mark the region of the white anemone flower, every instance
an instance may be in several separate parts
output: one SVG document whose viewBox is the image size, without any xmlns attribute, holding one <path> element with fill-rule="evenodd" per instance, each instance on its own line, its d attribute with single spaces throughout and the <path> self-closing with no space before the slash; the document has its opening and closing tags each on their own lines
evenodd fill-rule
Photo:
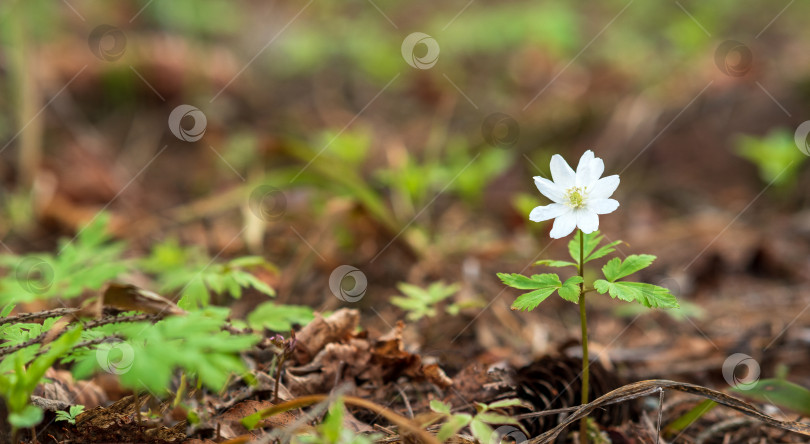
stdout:
<svg viewBox="0 0 810 444">
<path fill-rule="evenodd" d="M 553 201 L 550 205 L 535 207 L 530 214 L 530 221 L 539 222 L 555 218 L 550 237 L 557 239 L 567 236 L 577 227 L 585 234 L 597 231 L 599 224 L 598 215 L 611 213 L 618 208 L 619 202 L 610 198 L 620 183 L 619 175 L 600 178 L 604 170 L 604 163 L 602 159 L 594 156 L 592 151 L 588 150 L 582 156 L 575 172 L 558 153 L 553 156 L 550 163 L 550 168 L 553 181 L 538 176 L 534 176 L 535 184 L 541 193 Z"/>
</svg>

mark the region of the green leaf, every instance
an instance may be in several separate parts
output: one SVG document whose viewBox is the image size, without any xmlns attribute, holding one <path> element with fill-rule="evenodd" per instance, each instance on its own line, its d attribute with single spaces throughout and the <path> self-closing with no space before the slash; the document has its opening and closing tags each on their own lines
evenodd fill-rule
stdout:
<svg viewBox="0 0 810 444">
<path fill-rule="evenodd" d="M 643 255 L 630 255 L 623 261 L 619 258 L 612 258 L 602 269 L 604 275 L 608 281 L 613 282 L 636 272 L 649 266 L 657 257 L 653 255 L 641 254 Z"/>
<path fill-rule="evenodd" d="M 605 256 L 615 251 L 615 246 L 623 242 L 624 241 L 618 240 L 601 247 L 593 253 L 586 257 L 585 261 L 586 263 L 600 258 Z"/>
<path fill-rule="evenodd" d="M 547 287 L 549 288 L 539 289 L 519 296 L 513 303 L 511 307 L 512 310 L 530 311 L 537 307 L 542 302 L 550 296 L 559 287 Z"/>
<path fill-rule="evenodd" d="M 437 438 L 440 442 L 444 442 L 457 433 L 461 429 L 469 424 L 472 420 L 472 416 L 468 414 L 457 414 L 449 417 L 447 422 L 443 424 L 438 433 Z"/>
<path fill-rule="evenodd" d="M 21 411 L 8 414 L 8 421 L 14 427 L 19 429 L 24 428 L 30 428 L 35 426 L 41 422 L 43 418 L 43 411 L 39 408 L 32 405 L 26 405 Z"/>
<path fill-rule="evenodd" d="M 534 289 L 538 289 L 550 286 L 559 287 L 561 283 L 557 274 L 547 274 L 533 275 L 531 278 L 521 274 L 515 273 L 510 274 L 502 273 L 497 273 L 498 276 L 504 284 L 514 288 L 523 290 Z"/>
<path fill-rule="evenodd" d="M 484 443 L 489 443 L 492 438 L 494 431 L 491 427 L 484 422 L 479 419 L 479 414 L 470 422 L 470 428 L 472 432 L 473 436 L 477 438 L 479 442 Z"/>
<path fill-rule="evenodd" d="M 533 289 L 536 290 L 522 295 L 517 298 L 512 305 L 512 310 L 532 310 L 556 290 L 562 286 L 558 275 L 554 274 L 540 274 L 529 277 L 519 274 L 511 274 L 499 273 L 498 276 L 505 284 L 514 288 L 527 290 Z"/>
<path fill-rule="evenodd" d="M 573 276 L 566 280 L 558 290 L 559 296 L 566 300 L 571 302 L 578 303 L 580 291 L 579 284 L 583 282 L 583 278 L 579 276 Z"/>
<path fill-rule="evenodd" d="M 552 267 L 558 267 L 556 268 L 571 266 L 576 267 L 577 265 L 576 263 L 572 262 L 556 260 L 541 260 L 534 263 L 534 265 L 542 265 Z"/>
<path fill-rule="evenodd" d="M 430 401 L 430 406 L 431 410 L 435 412 L 444 414 L 449 415 L 451 414 L 450 406 L 440 401 L 434 399 Z"/>
<path fill-rule="evenodd" d="M 265 328 L 269 330 L 280 332 L 288 332 L 292 328 L 294 324 L 305 325 L 309 323 L 314 317 L 313 310 L 307 306 L 287 305 L 278 305 L 272 302 L 267 302 L 260 305 L 248 315 L 247 321 L 251 328 L 258 330 Z"/>
<path fill-rule="evenodd" d="M 719 404 L 709 399 L 705 399 L 700 403 L 670 423 L 665 428 L 664 433 L 671 435 L 680 432 L 690 426 L 695 421 Z"/>
<path fill-rule="evenodd" d="M 810 390 L 801 386 L 783 379 L 763 379 L 755 382 L 751 385 L 746 385 L 745 389 L 739 388 L 731 388 L 731 391 L 736 393 L 763 403 L 774 404 L 780 407 L 792 410 L 805 416 L 810 416 Z"/>
<path fill-rule="evenodd" d="M 263 418 L 261 411 L 252 414 L 245 417 L 241 420 L 242 425 L 249 430 L 253 430 Z"/>
<path fill-rule="evenodd" d="M 608 281 L 601 279 L 594 281 L 594 287 L 597 291 L 598 293 L 602 294 L 607 293 L 610 287 L 610 283 Z"/>
<path fill-rule="evenodd" d="M 488 424 L 497 425 L 506 424 L 519 425 L 520 423 L 515 419 L 501 414 L 489 412 L 483 412 L 477 415 L 476 415 L 475 419 L 484 422 Z"/>
<path fill-rule="evenodd" d="M 598 280 L 594 282 L 594 287 L 601 295 L 608 291 L 611 297 L 620 299 L 629 302 L 636 301 L 649 308 L 675 308 L 679 307 L 677 300 L 666 288 L 647 283 L 631 282 L 608 282 L 604 280 Z"/>
<path fill-rule="evenodd" d="M 498 401 L 492 403 L 487 405 L 487 409 L 498 409 L 508 407 L 519 406 L 523 406 L 526 404 L 520 399 L 513 398 L 509 399 L 506 399 Z"/>
<path fill-rule="evenodd" d="M 583 257 L 588 258 L 595 248 L 601 241 L 603 237 L 600 235 L 598 230 L 588 234 L 583 234 L 584 240 Z M 578 233 L 575 234 L 568 245 L 569 252 L 575 263 L 579 265 L 580 249 L 580 237 Z"/>
<path fill-rule="evenodd" d="M 407 317 L 414 322 L 426 316 L 431 318 L 437 314 L 436 306 L 441 302 L 451 297 L 461 289 L 458 284 L 447 285 L 441 282 L 435 282 L 425 289 L 415 285 L 404 283 L 400 283 L 396 286 L 405 297 L 395 296 L 391 297 L 391 303 L 409 312 Z"/>
</svg>

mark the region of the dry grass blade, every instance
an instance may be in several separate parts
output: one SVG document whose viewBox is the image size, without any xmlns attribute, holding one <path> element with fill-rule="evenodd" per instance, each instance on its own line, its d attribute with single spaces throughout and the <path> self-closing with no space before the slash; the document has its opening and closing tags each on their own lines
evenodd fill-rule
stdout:
<svg viewBox="0 0 810 444">
<path fill-rule="evenodd" d="M 609 405 L 657 393 L 662 389 L 681 391 L 706 398 L 741 412 L 746 415 L 756 418 L 770 426 L 805 435 L 810 437 L 810 424 L 791 421 L 781 421 L 761 412 L 748 403 L 718 391 L 713 390 L 697 385 L 666 380 L 648 380 L 629 384 L 608 393 L 587 404 L 580 407 L 556 427 L 528 441 L 528 444 L 536 444 L 549 443 L 571 424 L 587 416 L 595 409 Z"/>
</svg>

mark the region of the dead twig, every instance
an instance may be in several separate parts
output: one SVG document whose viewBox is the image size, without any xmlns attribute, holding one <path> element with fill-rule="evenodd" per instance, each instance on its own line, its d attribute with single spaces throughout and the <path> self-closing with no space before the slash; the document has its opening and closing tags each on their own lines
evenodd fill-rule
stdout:
<svg viewBox="0 0 810 444">
<path fill-rule="evenodd" d="M 626 385 L 608 393 L 587 404 L 582 405 L 556 427 L 528 441 L 528 444 L 538 444 L 551 442 L 564 430 L 571 424 L 587 416 L 597 408 L 657 393 L 661 390 L 676 390 L 706 398 L 736 410 L 746 415 L 757 419 L 770 426 L 798 433 L 810 437 L 810 424 L 791 421 L 782 421 L 763 413 L 748 403 L 718 391 L 713 390 L 697 385 L 666 380 L 647 380 Z"/>
</svg>

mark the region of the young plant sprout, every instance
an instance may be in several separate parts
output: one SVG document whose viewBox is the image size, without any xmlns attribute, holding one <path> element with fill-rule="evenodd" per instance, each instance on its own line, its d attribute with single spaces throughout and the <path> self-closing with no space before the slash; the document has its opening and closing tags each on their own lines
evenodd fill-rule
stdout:
<svg viewBox="0 0 810 444">
<path fill-rule="evenodd" d="M 555 219 L 550 236 L 556 239 L 567 236 L 578 228 L 578 232 L 569 243 L 568 248 L 573 262 L 557 260 L 540 260 L 534 264 L 559 268 L 574 267 L 577 273 L 562 281 L 556 272 L 531 275 L 498 273 L 498 277 L 507 285 L 517 289 L 530 291 L 518 297 L 512 305 L 512 310 L 532 310 L 556 291 L 565 300 L 579 304 L 581 326 L 583 362 L 581 404 L 588 404 L 589 380 L 589 367 L 587 322 L 585 304 L 585 294 L 592 292 L 603 294 L 629 302 L 636 301 L 649 308 L 677 308 L 679 304 L 667 288 L 646 283 L 626 281 L 622 279 L 649 266 L 656 257 L 652 255 L 629 255 L 623 260 L 617 257 L 611 258 L 602 268 L 603 279 L 598 279 L 588 286 L 585 282 L 584 264 L 614 253 L 618 240 L 598 247 L 604 238 L 598 232 L 599 215 L 611 213 L 618 208 L 619 202 L 610 197 L 619 185 L 619 175 L 614 175 L 600 178 L 604 171 L 604 162 L 588 149 L 582 156 L 575 172 L 560 155 L 553 155 L 550 166 L 553 181 L 540 177 L 534 177 L 535 183 L 541 193 L 553 201 L 550 205 L 534 207 L 529 216 L 532 221 L 538 222 Z M 587 418 L 583 418 L 580 424 L 580 444 L 587 444 Z"/>
</svg>

